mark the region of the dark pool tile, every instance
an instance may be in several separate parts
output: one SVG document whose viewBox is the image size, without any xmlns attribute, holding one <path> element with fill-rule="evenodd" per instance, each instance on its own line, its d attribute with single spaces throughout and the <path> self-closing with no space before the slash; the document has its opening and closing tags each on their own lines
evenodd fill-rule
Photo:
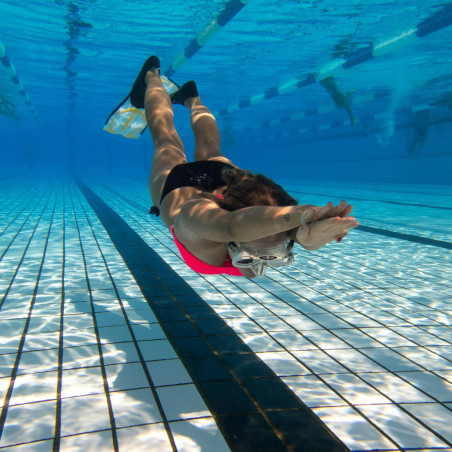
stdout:
<svg viewBox="0 0 452 452">
<path fill-rule="evenodd" d="M 275 374 L 271 370 L 270 368 L 261 361 L 252 353 L 247 354 L 233 355 L 227 355 L 223 356 L 223 359 L 239 378 L 243 378 L 244 379 L 249 378 L 262 377 L 275 378 Z"/>
<path fill-rule="evenodd" d="M 181 297 L 188 295 L 193 293 L 193 289 L 189 286 L 186 284 L 172 284 L 169 286 L 172 294 L 178 298 Z"/>
<path fill-rule="evenodd" d="M 167 296 L 163 296 L 153 295 L 153 296 L 149 298 L 149 303 L 152 308 L 157 307 L 174 307 L 175 302 L 174 301 L 171 297 Z"/>
<path fill-rule="evenodd" d="M 296 451 L 315 452 L 344 452 L 350 450 L 339 441 L 313 413 L 306 407 L 305 409 L 290 411 L 265 412 L 266 414 L 280 431 Z"/>
<path fill-rule="evenodd" d="M 184 308 L 186 313 L 192 318 L 195 319 L 218 319 L 218 316 L 209 306 L 205 305 L 203 306 L 187 306 Z"/>
<path fill-rule="evenodd" d="M 241 413 L 252 412 L 256 411 L 256 407 L 246 393 L 235 380 L 229 380 L 225 381 L 221 381 L 203 382 L 198 385 L 205 399 L 209 402 L 208 405 L 212 413 L 216 415 L 227 415 Z"/>
<path fill-rule="evenodd" d="M 183 306 L 206 306 L 206 302 L 195 293 L 187 293 L 182 295 L 178 295 L 177 300 L 177 302 Z"/>
<path fill-rule="evenodd" d="M 214 356 L 209 357 L 184 358 L 183 363 L 185 367 L 190 374 L 191 378 L 196 382 L 206 382 L 222 380 L 228 380 L 232 379 L 232 375 L 218 358 Z"/>
<path fill-rule="evenodd" d="M 196 323 L 201 330 L 202 330 L 204 334 L 209 335 L 236 334 L 223 320 L 218 318 L 219 319 L 204 319 L 196 320 Z"/>
<path fill-rule="evenodd" d="M 198 337 L 199 335 L 198 331 L 194 327 L 189 320 L 184 320 L 182 321 L 174 321 L 162 322 L 163 327 L 167 335 L 168 336 L 173 338 L 190 337 Z"/>
<path fill-rule="evenodd" d="M 209 336 L 208 340 L 216 350 L 221 354 L 228 354 L 247 353 L 251 352 L 250 348 L 240 340 L 237 336 L 231 335 L 223 335 L 219 336 Z"/>
<path fill-rule="evenodd" d="M 250 413 L 244 414 L 224 416 L 219 416 L 217 421 L 223 435 L 230 446 L 231 450 L 239 452 L 287 452 L 287 449 L 279 437 L 275 433 L 260 413 Z M 296 449 L 302 451 L 305 449 Z"/>
<path fill-rule="evenodd" d="M 178 307 L 155 306 L 153 306 L 154 312 L 160 322 L 171 321 L 177 321 L 186 320 L 186 316 L 182 310 Z"/>
<path fill-rule="evenodd" d="M 284 385 L 280 381 L 277 377 L 273 378 L 244 380 L 243 381 L 243 385 L 247 388 L 263 409 L 281 409 L 285 410 L 293 408 L 294 409 L 299 408 L 299 399 Z"/>
<path fill-rule="evenodd" d="M 213 352 L 203 338 L 199 337 L 186 337 L 182 338 L 174 338 L 172 342 L 173 346 L 180 357 L 195 357 L 212 356 Z"/>
</svg>

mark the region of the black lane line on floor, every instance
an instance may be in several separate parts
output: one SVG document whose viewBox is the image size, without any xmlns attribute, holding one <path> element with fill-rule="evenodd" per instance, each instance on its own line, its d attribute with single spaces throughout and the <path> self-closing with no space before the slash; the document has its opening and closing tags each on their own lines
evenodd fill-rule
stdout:
<svg viewBox="0 0 452 452">
<path fill-rule="evenodd" d="M 252 450 L 277 452 L 286 450 L 313 452 L 349 451 L 347 447 L 338 439 L 252 351 L 237 335 L 195 291 L 164 262 L 162 258 L 112 209 L 84 183 L 77 179 L 78 186 L 103 225 L 116 248 L 121 255 L 159 321 L 168 338 L 190 375 L 223 434 L 231 450 L 248 452 Z"/>
<path fill-rule="evenodd" d="M 369 202 L 375 202 L 387 204 L 402 205 L 408 207 L 416 207 L 436 209 L 443 210 L 452 210 L 452 207 L 439 206 L 435 206 L 424 204 L 411 203 L 407 202 L 398 201 L 384 200 L 365 198 L 361 198 L 354 196 L 349 196 L 351 197 L 346 196 L 347 199 L 352 200 L 362 201 Z M 337 198 L 338 196 L 336 195 L 306 192 L 293 190 L 289 190 L 291 194 L 318 196 L 330 198 Z"/>
<path fill-rule="evenodd" d="M 384 229 L 360 225 L 356 230 L 360 230 L 364 232 L 367 232 L 390 237 L 409 241 L 428 245 L 435 246 L 447 249 L 452 249 L 452 243 L 450 242 L 427 238 L 410 234 L 396 232 Z M 108 190 L 116 196 L 124 200 L 124 201 L 141 210 L 144 208 L 134 201 L 110 188 L 111 187 L 104 186 L 104 188 Z"/>
<path fill-rule="evenodd" d="M 439 247 L 447 249 L 452 249 L 452 243 L 444 241 L 427 238 L 403 233 L 396 232 L 378 228 L 360 225 L 355 229 L 362 231 L 399 239 L 405 240 L 417 243 Z"/>
</svg>

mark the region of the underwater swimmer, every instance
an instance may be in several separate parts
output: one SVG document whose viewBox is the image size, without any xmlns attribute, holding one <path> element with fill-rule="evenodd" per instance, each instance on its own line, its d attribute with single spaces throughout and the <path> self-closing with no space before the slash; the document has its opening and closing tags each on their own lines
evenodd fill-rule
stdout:
<svg viewBox="0 0 452 452">
<path fill-rule="evenodd" d="M 292 247 L 296 242 L 308 250 L 316 250 L 333 241 L 339 242 L 349 231 L 359 225 L 350 215 L 352 206 L 343 201 L 335 207 L 331 202 L 324 206 L 300 205 L 281 187 L 265 176 L 241 170 L 221 153 L 219 130 L 214 116 L 201 102 L 195 82 L 188 82 L 170 96 L 163 87 L 160 77 L 160 61 L 155 55 L 146 61 L 134 84 L 130 97 L 131 104 L 137 108 L 145 108 L 146 119 L 153 139 L 154 152 L 149 184 L 151 197 L 154 205 L 150 212 L 159 215 L 172 234 L 184 261 L 195 271 L 206 274 L 225 274 L 250 277 L 263 276 L 267 268 L 285 266 L 293 262 Z M 173 103 L 183 105 L 190 110 L 191 124 L 195 139 L 194 162 L 187 162 L 183 144 L 175 128 L 173 118 Z"/>
</svg>

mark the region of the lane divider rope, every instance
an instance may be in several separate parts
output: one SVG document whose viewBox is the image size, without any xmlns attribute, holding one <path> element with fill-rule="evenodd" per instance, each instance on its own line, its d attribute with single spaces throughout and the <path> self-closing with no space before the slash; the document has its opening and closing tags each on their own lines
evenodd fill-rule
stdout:
<svg viewBox="0 0 452 452">
<path fill-rule="evenodd" d="M 319 68 L 317 71 L 309 73 L 302 78 L 296 77 L 285 81 L 276 86 L 271 87 L 260 93 L 246 98 L 226 108 L 214 113 L 215 116 L 224 116 L 280 95 L 289 93 L 301 88 L 321 81 L 329 77 L 340 74 L 349 69 L 377 57 L 384 55 L 416 40 L 422 38 L 447 27 L 452 24 L 452 3 L 449 3 L 432 15 L 422 21 L 416 26 L 410 29 L 404 30 L 397 35 L 370 44 L 366 47 L 350 53 L 343 58 L 334 59 Z"/>
<path fill-rule="evenodd" d="M 224 26 L 250 1 L 248 0 L 230 0 L 225 6 L 224 10 L 211 20 L 207 26 L 194 38 L 190 42 L 184 50 L 180 52 L 178 56 L 173 61 L 169 67 L 162 75 L 169 77 L 173 74 L 194 55 Z"/>
<path fill-rule="evenodd" d="M 31 101 L 28 93 L 21 81 L 18 75 L 14 65 L 8 55 L 4 45 L 0 40 L 0 60 L 9 76 L 16 87 L 20 95 L 23 97 L 26 104 L 30 109 L 35 119 L 39 122 L 38 116 L 33 105 Z"/>
</svg>

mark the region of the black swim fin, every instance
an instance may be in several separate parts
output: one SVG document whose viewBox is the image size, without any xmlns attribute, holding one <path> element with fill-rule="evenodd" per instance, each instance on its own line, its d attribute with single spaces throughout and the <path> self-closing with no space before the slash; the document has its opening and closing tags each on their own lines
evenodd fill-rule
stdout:
<svg viewBox="0 0 452 452">
<path fill-rule="evenodd" d="M 131 105 L 137 108 L 144 108 L 144 100 L 146 89 L 145 78 L 148 71 L 154 69 L 160 69 L 160 62 L 158 56 L 150 56 L 145 62 L 134 83 L 131 92 L 129 93 Z"/>
<path fill-rule="evenodd" d="M 199 96 L 196 84 L 194 81 L 188 81 L 178 90 L 170 95 L 171 100 L 173 104 L 178 104 L 183 105 L 186 99 L 191 97 L 195 97 Z"/>
</svg>

